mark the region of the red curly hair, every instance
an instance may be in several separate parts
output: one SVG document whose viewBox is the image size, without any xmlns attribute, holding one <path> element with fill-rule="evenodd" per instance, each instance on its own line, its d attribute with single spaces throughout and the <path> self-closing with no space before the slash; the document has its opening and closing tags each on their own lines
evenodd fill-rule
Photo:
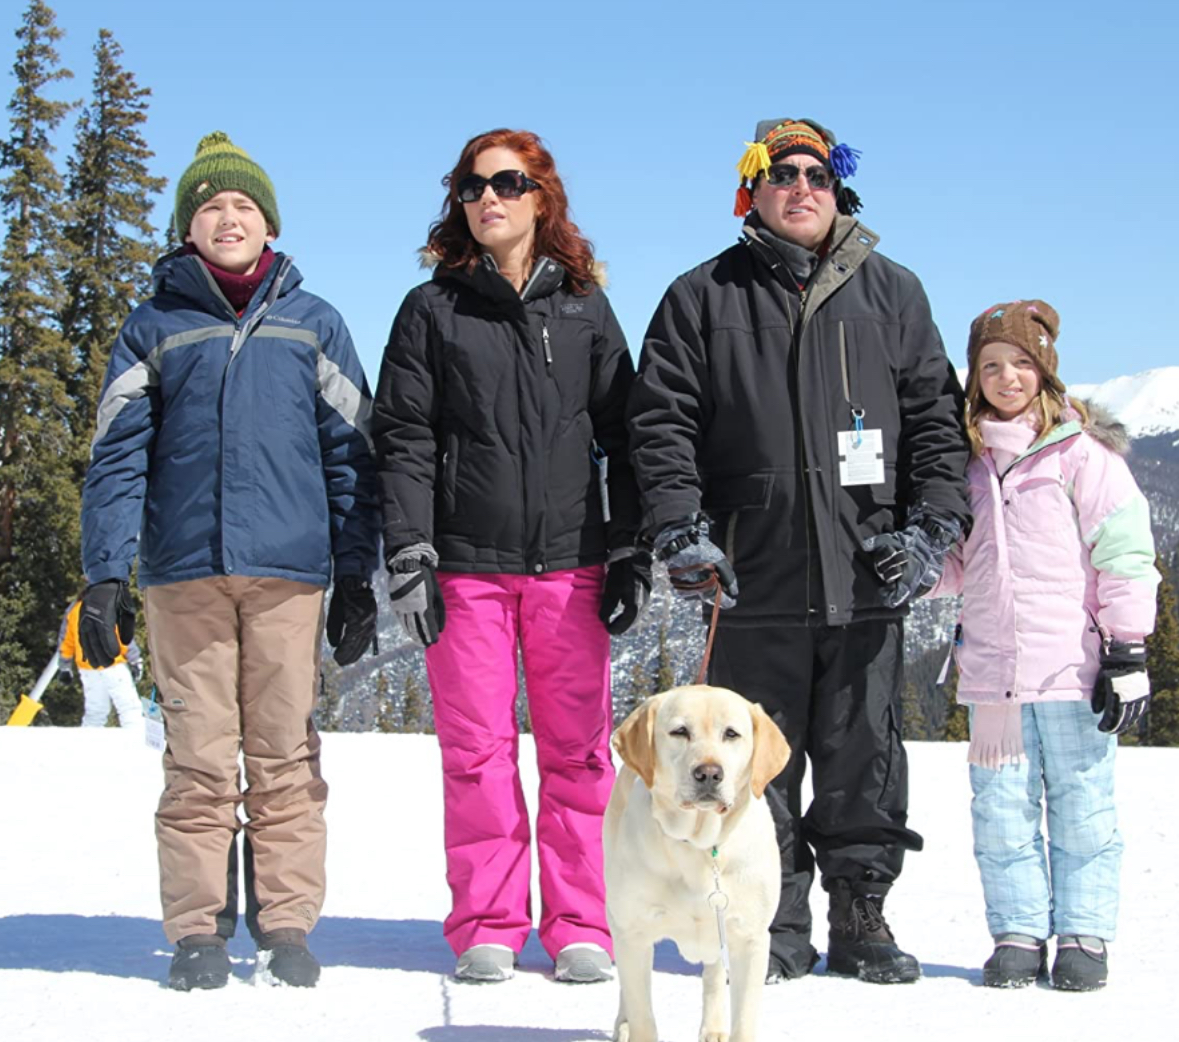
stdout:
<svg viewBox="0 0 1179 1042">
<path fill-rule="evenodd" d="M 478 154 L 494 147 L 503 147 L 519 155 L 524 162 L 524 173 L 539 184 L 534 235 L 534 256 L 546 256 L 562 265 L 566 272 L 565 287 L 575 295 L 588 295 L 595 283 L 593 247 L 570 218 L 566 193 L 552 156 L 535 133 L 500 128 L 478 135 L 466 143 L 453 170 L 442 179 L 447 195 L 439 217 L 430 227 L 425 250 L 439 257 L 443 267 L 470 269 L 483 252 L 470 230 L 462 204 L 457 197 L 456 185 L 472 171 Z"/>
</svg>

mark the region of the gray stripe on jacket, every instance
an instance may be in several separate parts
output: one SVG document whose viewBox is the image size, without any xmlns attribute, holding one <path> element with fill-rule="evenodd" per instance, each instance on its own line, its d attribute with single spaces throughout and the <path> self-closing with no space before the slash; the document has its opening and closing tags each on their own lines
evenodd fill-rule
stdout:
<svg viewBox="0 0 1179 1042">
<path fill-rule="evenodd" d="M 108 386 L 98 407 L 96 431 L 92 442 L 91 460 L 97 446 L 121 411 L 132 402 L 144 396 L 150 387 L 158 384 L 161 359 L 163 355 L 174 348 L 218 336 L 232 336 L 235 327 L 228 325 L 219 325 L 190 330 L 169 337 L 160 342 L 147 357 L 125 371 Z"/>
</svg>

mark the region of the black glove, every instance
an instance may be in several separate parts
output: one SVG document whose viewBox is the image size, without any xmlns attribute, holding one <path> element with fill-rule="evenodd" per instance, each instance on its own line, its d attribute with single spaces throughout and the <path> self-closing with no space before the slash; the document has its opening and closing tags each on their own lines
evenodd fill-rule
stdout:
<svg viewBox="0 0 1179 1042">
<path fill-rule="evenodd" d="M 394 610 L 411 641 L 421 647 L 429 647 L 438 641 L 445 624 L 445 607 L 436 575 L 438 557 L 432 546 L 420 542 L 400 550 L 388 562 L 390 596 Z"/>
<path fill-rule="evenodd" d="M 915 513 L 908 525 L 901 530 L 870 537 L 862 541 L 862 548 L 871 554 L 873 566 L 883 586 L 882 599 L 887 608 L 895 608 L 932 590 L 941 577 L 947 553 L 958 541 L 962 533 L 961 525 L 955 520 L 944 518 L 928 513 Z"/>
<path fill-rule="evenodd" d="M 59 669 L 56 676 L 57 683 L 67 686 L 71 686 L 74 682 L 75 677 L 73 671 L 68 669 Z"/>
<path fill-rule="evenodd" d="M 134 637 L 136 606 L 131 596 L 128 583 L 117 580 L 108 580 L 87 587 L 83 594 L 78 630 L 84 656 L 91 665 L 98 668 L 110 667 Z"/>
<path fill-rule="evenodd" d="M 1090 702 L 1094 712 L 1102 715 L 1097 725 L 1100 731 L 1117 735 L 1135 728 L 1148 708 L 1151 696 L 1149 678 L 1146 671 L 1146 645 L 1140 641 L 1124 641 L 1110 640 L 1103 646 L 1097 680 Z"/>
<path fill-rule="evenodd" d="M 608 563 L 599 616 L 611 635 L 621 635 L 631 627 L 645 608 L 651 592 L 651 556 L 647 551 L 634 550 Z"/>
<path fill-rule="evenodd" d="M 701 515 L 694 519 L 670 525 L 658 534 L 654 543 L 655 554 L 667 565 L 671 584 L 676 593 L 686 598 L 710 601 L 714 598 L 710 582 L 713 574 L 722 589 L 721 608 L 730 608 L 735 606 L 738 586 L 734 569 L 721 550 L 709 540 L 709 521 Z"/>
<path fill-rule="evenodd" d="M 334 659 L 341 666 L 347 666 L 357 661 L 372 642 L 376 630 L 377 618 L 377 607 L 370 581 L 362 576 L 346 575 L 338 578 L 335 582 L 329 606 L 326 624 L 326 633 L 329 644 L 334 650 Z"/>
</svg>

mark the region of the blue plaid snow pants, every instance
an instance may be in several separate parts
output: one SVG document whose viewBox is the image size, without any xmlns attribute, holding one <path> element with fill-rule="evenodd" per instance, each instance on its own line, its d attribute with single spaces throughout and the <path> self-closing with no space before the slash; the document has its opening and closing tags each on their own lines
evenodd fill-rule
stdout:
<svg viewBox="0 0 1179 1042">
<path fill-rule="evenodd" d="M 1123 842 L 1117 829 L 1114 799 L 1115 738 L 1097 730 L 1097 718 L 1086 700 L 1023 705 L 1022 730 L 1027 762 L 994 770 L 970 765 L 974 850 L 982 880 L 990 935 L 1014 932 L 1041 938 L 1074 934 L 1114 940 Z M 1045 802 L 1047 811 L 1047 845 L 1042 827 Z"/>
</svg>

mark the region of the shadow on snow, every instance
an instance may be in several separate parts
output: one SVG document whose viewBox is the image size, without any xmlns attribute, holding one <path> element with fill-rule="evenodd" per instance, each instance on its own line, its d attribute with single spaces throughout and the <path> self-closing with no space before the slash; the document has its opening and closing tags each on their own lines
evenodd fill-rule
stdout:
<svg viewBox="0 0 1179 1042">
<path fill-rule="evenodd" d="M 159 921 L 136 916 L 29 915 L 0 917 L 0 970 L 20 969 L 62 973 L 85 972 L 108 976 L 164 981 L 173 947 L 166 942 Z M 442 934 L 442 924 L 435 920 L 391 920 L 327 917 L 321 919 L 312 936 L 312 948 L 322 966 L 451 974 L 455 958 Z M 243 925 L 228 945 L 235 976 L 247 978 L 253 974 L 255 947 Z M 682 959 L 671 942 L 663 942 L 656 947 L 655 970 L 666 973 L 696 975 L 700 969 Z M 533 932 L 520 957 L 520 972 L 551 973 L 552 963 Z M 434 1042 L 482 1042 L 495 1036 L 465 1035 L 430 1036 Z M 551 1033 L 536 1036 L 537 1042 L 559 1042 L 571 1036 Z M 474 1031 L 483 1029 L 448 1027 L 444 1031 Z"/>
</svg>

